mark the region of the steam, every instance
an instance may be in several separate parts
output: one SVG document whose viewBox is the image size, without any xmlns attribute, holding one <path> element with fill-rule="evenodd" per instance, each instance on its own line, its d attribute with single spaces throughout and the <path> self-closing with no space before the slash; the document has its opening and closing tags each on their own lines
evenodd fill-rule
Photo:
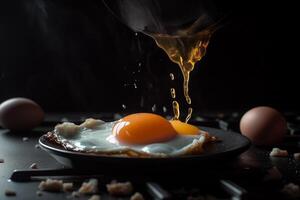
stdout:
<svg viewBox="0 0 300 200">
<path fill-rule="evenodd" d="M 156 3 L 156 1 L 131 0 L 130 1 L 126 0 L 125 0 L 121 1 L 120 0 L 119 7 L 122 20 L 123 19 L 127 22 L 128 26 L 132 28 L 133 30 L 142 32 L 146 31 L 146 32 L 154 29 L 155 30 L 160 32 L 164 32 L 164 30 L 159 16 L 160 10 L 159 6 Z"/>
<path fill-rule="evenodd" d="M 97 80 L 91 69 L 89 62 L 84 60 L 82 55 L 83 53 L 80 47 L 84 45 L 80 38 L 76 38 L 70 28 L 70 21 L 72 20 L 76 21 L 76 27 L 81 33 L 87 37 L 98 34 L 92 28 L 89 21 L 83 12 L 76 12 L 65 6 L 60 2 L 55 2 L 44 0 L 31 0 L 23 2 L 28 18 L 28 23 L 38 36 L 36 36 L 41 42 L 42 51 L 47 52 L 51 68 L 51 73 L 54 80 L 64 84 L 64 85 L 57 89 L 62 91 L 62 88 L 67 88 L 65 95 L 72 100 L 70 101 L 77 106 L 79 110 L 90 110 L 92 105 L 88 104 L 88 98 L 92 95 L 88 93 L 86 89 L 89 85 L 97 85 Z M 55 82 L 52 82 L 53 85 L 49 87 L 55 87 Z M 65 103 L 69 100 L 64 99 Z"/>
<path fill-rule="evenodd" d="M 214 23 L 216 15 L 215 8 L 211 0 L 193 0 L 185 1 L 183 0 L 174 2 L 173 0 L 113 0 L 115 1 L 108 0 L 104 0 L 113 13 L 119 17 L 125 24 L 135 31 L 142 32 L 147 34 L 151 33 L 168 34 L 174 34 L 176 31 L 190 27 L 188 34 L 192 30 L 196 32 Z"/>
<path fill-rule="evenodd" d="M 44 33 L 48 32 L 48 27 L 47 22 L 48 16 L 48 12 L 46 8 L 46 4 L 44 0 L 33 0 L 32 2 L 30 1 L 25 1 L 25 7 L 30 17 L 29 17 L 30 22 L 29 22 L 32 26 L 36 20 L 41 29 Z"/>
</svg>

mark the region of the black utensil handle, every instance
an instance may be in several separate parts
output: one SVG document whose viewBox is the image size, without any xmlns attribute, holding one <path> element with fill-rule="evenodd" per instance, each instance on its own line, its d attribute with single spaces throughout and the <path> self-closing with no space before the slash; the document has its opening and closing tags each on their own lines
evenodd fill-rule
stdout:
<svg viewBox="0 0 300 200">
<path fill-rule="evenodd" d="M 63 176 L 76 176 L 76 177 L 80 176 L 83 178 L 86 176 L 90 176 L 88 177 L 94 176 L 98 176 L 100 175 L 95 175 L 93 172 L 89 171 L 77 170 L 69 168 L 65 168 L 61 169 L 40 169 L 18 170 L 14 170 L 10 178 L 11 181 L 20 182 L 31 181 L 33 177 L 44 177 Z"/>
</svg>

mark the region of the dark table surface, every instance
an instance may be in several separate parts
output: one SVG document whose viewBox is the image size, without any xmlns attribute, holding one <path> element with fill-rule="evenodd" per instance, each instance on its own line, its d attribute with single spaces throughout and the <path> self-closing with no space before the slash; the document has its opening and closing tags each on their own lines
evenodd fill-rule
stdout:
<svg viewBox="0 0 300 200">
<path fill-rule="evenodd" d="M 218 166 L 214 166 L 198 169 L 191 168 L 177 173 L 181 176 L 166 174 L 158 175 L 165 179 L 162 181 L 157 179 L 157 183 L 162 184 L 167 190 L 176 195 L 176 191 L 182 191 L 185 186 L 189 188 L 205 188 L 210 187 L 209 191 L 214 191 L 214 188 L 219 188 L 219 181 L 222 179 L 227 179 L 232 181 L 247 190 L 249 194 L 249 199 L 263 199 L 267 197 L 275 199 L 281 199 L 285 197 L 279 192 L 285 184 L 292 182 L 298 184 L 300 183 L 300 162 L 295 160 L 291 155 L 285 158 L 269 157 L 269 153 L 272 147 L 260 147 L 252 146 L 251 148 L 239 156 L 225 163 L 219 163 Z M 0 163 L 0 200 L 11 199 L 66 199 L 71 194 L 65 193 L 55 193 L 43 192 L 42 196 L 37 195 L 39 181 L 15 182 L 9 180 L 14 169 L 28 169 L 32 163 L 36 163 L 39 169 L 50 168 L 62 168 L 63 166 L 56 162 L 51 156 L 41 149 L 36 147 L 40 136 L 53 128 L 55 122 L 60 120 L 47 117 L 48 121 L 41 126 L 32 131 L 18 133 L 3 129 L 0 129 L 0 159 L 4 159 L 4 163 Z M 281 179 L 270 181 L 264 181 L 264 177 L 267 175 L 267 171 L 276 165 L 282 175 Z M 291 139 L 286 143 L 280 145 L 287 148 L 290 153 L 300 151 L 299 144 L 299 138 L 296 137 L 292 139 L 293 145 L 290 145 Z M 148 199 L 152 199 L 147 193 L 143 185 L 143 178 L 140 178 L 137 187 Z M 104 190 L 99 189 L 102 199 L 121 199 L 108 196 Z M 4 195 L 7 189 L 16 191 L 16 196 L 11 197 Z M 104 185 L 109 178 L 104 181 L 99 180 L 100 185 Z M 87 199 L 91 196 L 83 196 L 76 199 Z M 127 176 L 128 180 L 135 182 L 132 176 Z M 122 176 L 126 178 L 126 171 Z M 24 141 L 24 136 L 29 139 Z M 192 175 L 188 173 L 192 171 Z M 215 174 L 212 176 L 207 174 Z"/>
</svg>

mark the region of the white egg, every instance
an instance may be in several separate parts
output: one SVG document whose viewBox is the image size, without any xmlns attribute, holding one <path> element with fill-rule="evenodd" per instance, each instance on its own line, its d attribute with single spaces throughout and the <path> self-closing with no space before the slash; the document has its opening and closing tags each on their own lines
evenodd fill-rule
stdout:
<svg viewBox="0 0 300 200">
<path fill-rule="evenodd" d="M 112 129 L 115 123 L 116 122 L 105 122 L 101 123 L 97 123 L 97 126 L 93 126 L 93 128 L 86 127 L 82 124 L 78 125 L 68 123 L 66 127 L 64 124 L 57 126 L 53 133 L 56 137 L 56 141 L 71 150 L 83 152 L 88 152 L 105 154 L 110 155 L 116 155 L 124 153 L 125 154 L 130 151 L 135 153 L 139 156 L 161 157 L 170 156 L 178 156 L 202 152 L 203 150 L 202 148 L 204 143 L 210 140 L 208 133 L 204 132 L 198 135 L 178 135 L 172 139 L 168 141 L 159 143 L 155 143 L 143 145 L 139 145 L 125 144 L 118 141 L 116 137 L 112 133 Z M 68 130 L 72 131 L 72 134 L 67 134 Z M 75 135 L 73 130 L 77 130 L 76 131 Z M 63 129 L 64 126 L 67 129 Z"/>
</svg>

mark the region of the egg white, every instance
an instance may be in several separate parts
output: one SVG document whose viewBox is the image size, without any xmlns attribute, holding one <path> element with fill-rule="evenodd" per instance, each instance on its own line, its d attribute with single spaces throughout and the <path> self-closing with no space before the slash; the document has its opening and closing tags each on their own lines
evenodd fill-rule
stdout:
<svg viewBox="0 0 300 200">
<path fill-rule="evenodd" d="M 155 143 L 144 145 L 140 145 L 124 144 L 118 141 L 112 133 L 112 129 L 115 123 L 116 122 L 105 122 L 98 120 L 96 120 L 94 125 L 86 127 L 85 125 L 76 125 L 72 123 L 64 123 L 59 125 L 55 127 L 54 133 L 57 137 L 58 142 L 64 146 L 76 151 L 86 152 L 114 154 L 118 154 L 130 151 L 134 152 L 138 154 L 153 156 L 153 157 L 160 156 L 176 156 L 185 155 L 196 149 L 201 151 L 203 145 L 208 139 L 208 134 L 203 133 L 203 134 L 187 136 L 185 135 L 178 135 L 174 138 L 170 140 L 165 142 Z M 89 122 L 94 122 L 92 118 Z"/>
</svg>

